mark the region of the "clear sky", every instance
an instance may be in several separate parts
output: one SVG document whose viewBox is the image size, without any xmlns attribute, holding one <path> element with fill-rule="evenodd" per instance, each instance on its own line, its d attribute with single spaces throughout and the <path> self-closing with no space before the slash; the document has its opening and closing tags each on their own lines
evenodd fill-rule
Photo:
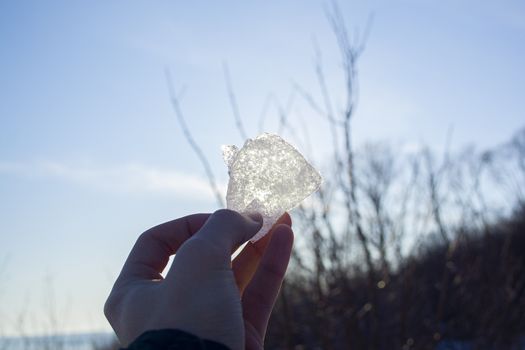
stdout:
<svg viewBox="0 0 525 350">
<path fill-rule="evenodd" d="M 51 329 L 70 332 L 110 329 L 102 316 L 102 304 L 136 236 L 155 224 L 193 212 L 217 209 L 201 168 L 185 142 L 170 107 L 163 69 L 170 67 L 178 89 L 185 87 L 182 103 L 189 124 L 223 184 L 226 180 L 226 170 L 220 157 L 220 145 L 243 141 L 236 132 L 225 86 L 222 63 L 228 62 L 241 113 L 252 137 L 256 135 L 258 118 L 269 92 L 286 101 L 293 81 L 320 97 L 313 69 L 313 37 L 322 51 L 329 87 L 335 101 L 342 100 L 340 58 L 324 12 L 327 3 L 321 0 L 261 1 L 83 1 L 0 1 L 0 334 L 41 333 Z M 360 98 L 354 126 L 355 143 L 360 144 L 367 140 L 386 140 L 407 146 L 424 143 L 436 148 L 443 147 L 449 129 L 453 128 L 453 148 L 472 143 L 485 148 L 504 142 L 525 122 L 525 6 L 522 1 L 448 0 L 341 1 L 341 9 L 350 29 L 363 28 L 370 14 L 374 14 L 373 28 L 359 66 Z M 293 108 L 293 115 L 301 116 L 313 134 L 325 129 L 304 103 Z M 276 111 L 271 110 L 264 130 L 275 131 Z M 315 155 L 323 155 L 324 143 L 315 136 Z M 50 308 L 55 310 L 58 324 L 50 326 Z"/>
</svg>

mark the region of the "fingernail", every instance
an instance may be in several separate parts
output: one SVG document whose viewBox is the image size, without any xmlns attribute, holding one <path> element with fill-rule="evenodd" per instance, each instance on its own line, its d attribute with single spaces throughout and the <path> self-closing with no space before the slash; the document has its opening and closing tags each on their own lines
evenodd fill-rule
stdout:
<svg viewBox="0 0 525 350">
<path fill-rule="evenodd" d="M 256 212 L 252 213 L 247 213 L 246 215 L 254 221 L 259 222 L 257 223 L 261 223 L 263 222 L 263 218 L 261 214 Z"/>
</svg>

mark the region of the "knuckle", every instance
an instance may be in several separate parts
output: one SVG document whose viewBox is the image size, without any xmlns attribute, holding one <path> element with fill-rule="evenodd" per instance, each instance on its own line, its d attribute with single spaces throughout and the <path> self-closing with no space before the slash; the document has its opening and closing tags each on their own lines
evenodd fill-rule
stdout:
<svg viewBox="0 0 525 350">
<path fill-rule="evenodd" d="M 284 278 L 286 271 L 286 270 L 282 268 L 282 267 L 274 263 L 268 262 L 263 262 L 265 261 L 261 262 L 263 270 L 267 276 L 268 279 L 272 279 L 276 281 L 280 281 Z"/>
<path fill-rule="evenodd" d="M 203 256 L 210 257 L 221 257 L 224 255 L 222 250 L 213 242 L 208 239 L 203 238 L 199 237 L 193 237 L 185 242 L 181 248 L 178 254 L 179 256 L 184 255 L 200 260 Z"/>
<path fill-rule="evenodd" d="M 105 317 L 111 322 L 115 315 L 117 306 L 117 301 L 114 295 L 115 294 L 110 294 L 110 296 L 109 296 L 104 304 L 104 308 L 103 309 Z"/>
<path fill-rule="evenodd" d="M 192 266 L 192 268 L 205 270 L 211 267 L 216 268 L 222 268 L 229 267 L 231 263 L 229 252 L 224 249 L 215 242 L 206 238 L 194 237 L 189 240 L 181 247 L 181 251 L 176 256 L 176 263 L 186 266 Z"/>
<path fill-rule="evenodd" d="M 145 244 L 151 239 L 149 230 L 144 232 L 138 236 L 135 242 L 135 247 L 139 247 Z"/>
</svg>

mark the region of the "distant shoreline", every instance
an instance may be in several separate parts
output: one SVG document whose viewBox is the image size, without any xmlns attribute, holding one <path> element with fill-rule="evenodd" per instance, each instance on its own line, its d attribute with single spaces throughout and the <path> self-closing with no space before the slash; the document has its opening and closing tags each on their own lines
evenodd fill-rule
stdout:
<svg viewBox="0 0 525 350">
<path fill-rule="evenodd" d="M 15 336 L 0 336 L 0 348 L 8 350 L 25 350 L 50 349 L 75 350 L 92 350 L 97 347 L 111 344 L 116 338 L 113 332 L 89 332 L 87 333 L 77 333 L 50 335 Z"/>
</svg>

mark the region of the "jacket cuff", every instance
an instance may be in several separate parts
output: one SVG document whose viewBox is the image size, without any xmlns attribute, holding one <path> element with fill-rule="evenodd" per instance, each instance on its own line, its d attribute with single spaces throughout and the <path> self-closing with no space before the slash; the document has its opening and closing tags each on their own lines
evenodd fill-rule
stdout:
<svg viewBox="0 0 525 350">
<path fill-rule="evenodd" d="M 202 339 L 192 334 L 180 330 L 170 329 L 164 329 L 160 330 L 156 330 L 146 331 L 131 343 L 128 348 L 121 350 L 229 350 L 229 348 L 222 344 L 214 341 Z"/>
</svg>

